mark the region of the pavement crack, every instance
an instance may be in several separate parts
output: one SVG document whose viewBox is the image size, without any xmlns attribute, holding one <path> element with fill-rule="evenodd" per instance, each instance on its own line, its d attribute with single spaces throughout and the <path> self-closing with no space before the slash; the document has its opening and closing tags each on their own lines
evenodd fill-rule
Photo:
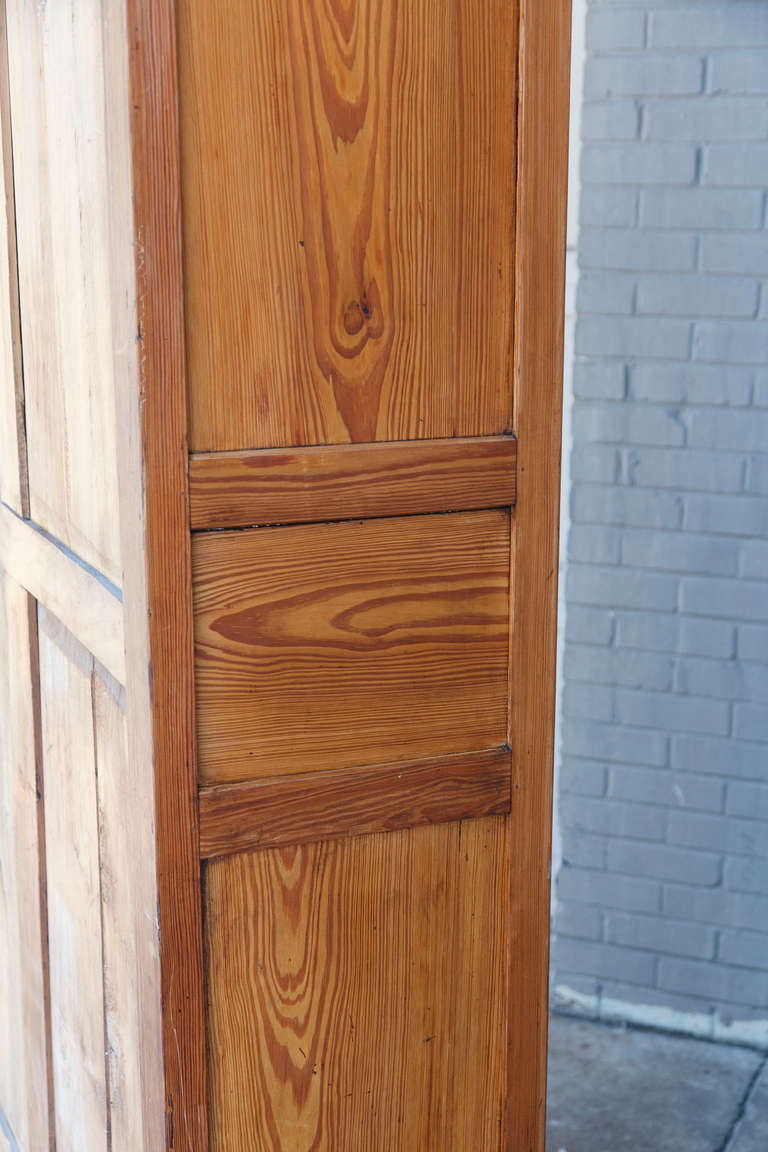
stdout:
<svg viewBox="0 0 768 1152">
<path fill-rule="evenodd" d="M 749 1080 L 740 1100 L 728 1131 L 719 1145 L 712 1152 L 729 1152 L 733 1145 L 733 1140 L 744 1116 L 751 1096 L 765 1067 L 768 1060 L 768 1053 L 762 1057 L 753 1074 Z"/>
</svg>

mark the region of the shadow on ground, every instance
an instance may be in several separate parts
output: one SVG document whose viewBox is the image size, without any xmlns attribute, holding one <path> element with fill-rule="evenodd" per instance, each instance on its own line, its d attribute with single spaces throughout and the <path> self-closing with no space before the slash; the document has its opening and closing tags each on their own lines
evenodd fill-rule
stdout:
<svg viewBox="0 0 768 1152">
<path fill-rule="evenodd" d="M 768 1072 L 765 1055 L 752 1050 L 692 1039 L 554 1016 L 550 1023 L 547 1152 L 768 1152 Z"/>
</svg>

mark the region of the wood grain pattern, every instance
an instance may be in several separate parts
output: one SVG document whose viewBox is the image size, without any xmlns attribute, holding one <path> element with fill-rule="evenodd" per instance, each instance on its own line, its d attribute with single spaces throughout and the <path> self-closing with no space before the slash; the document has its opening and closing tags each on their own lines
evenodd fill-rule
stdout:
<svg viewBox="0 0 768 1152">
<path fill-rule="evenodd" d="M 109 1080 L 112 1152 L 161 1152 L 165 1147 L 165 1113 L 158 906 L 151 683 L 144 527 L 144 479 L 141 452 L 138 322 L 134 235 L 131 118 L 132 101 L 128 72 L 128 33 L 126 5 L 123 0 L 103 5 L 108 179 L 113 373 L 118 440 L 117 466 L 124 623 L 126 744 L 121 742 L 115 695 L 108 676 L 100 670 L 94 681 L 100 809 L 107 1026 L 113 1037 Z"/>
<path fill-rule="evenodd" d="M 29 516 L 29 502 L 20 327 L 13 161 L 9 81 L 6 6 L 3 2 L 0 6 L 0 499 L 20 515 Z"/>
<path fill-rule="evenodd" d="M 211 1148 L 230 1152 L 358 1149 L 362 1152 L 459 1152 L 499 1149 L 504 1086 L 504 982 L 506 891 L 503 817 L 491 818 L 227 857 L 206 864 L 204 892 L 211 1088 Z"/>
<path fill-rule="evenodd" d="M 191 445 L 197 451 L 502 433 L 511 423 L 509 361 L 513 315 L 515 126 L 510 67 L 516 52 L 517 4 L 504 0 L 406 3 L 401 0 L 331 0 L 322 6 L 307 0 L 234 0 L 225 6 L 184 0 L 179 5 L 181 136 L 186 308 Z"/>
<path fill-rule="evenodd" d="M 134 777 L 128 758 L 124 689 L 96 664 L 92 673 L 93 723 L 99 827 L 100 905 L 102 932 L 107 1079 L 110 1126 L 109 1152 L 147 1152 L 142 1132 L 145 1112 L 142 1040 L 143 1021 L 143 960 L 141 953 L 148 937 L 141 920 L 153 919 L 153 907 L 141 903 L 142 872 L 136 851 L 138 827 L 134 815 L 135 806 Z M 162 1119 L 154 1137 L 155 1148 L 162 1130 Z"/>
<path fill-rule="evenodd" d="M 157 912 L 161 942 L 161 973 L 166 1147 L 174 1152 L 206 1152 L 208 1145 L 205 1032 L 194 706 L 193 626 L 187 488 L 187 443 L 183 295 L 177 107 L 176 0 L 127 0 L 137 313 L 141 466 L 133 490 L 143 492 L 146 587 L 134 570 L 135 609 L 146 612 L 133 652 L 137 660 L 146 635 L 151 679 L 151 721 L 155 799 L 155 841 L 157 857 Z M 141 540 L 141 522 L 132 521 L 128 530 Z"/>
<path fill-rule="evenodd" d="M 91 681 L 93 660 L 41 606 L 39 613 L 39 636 L 46 850 L 48 891 L 48 922 L 56 1146 L 57 1152 L 108 1152 L 108 1127 L 98 826 Z"/>
<path fill-rule="evenodd" d="M 231 528 L 260 524 L 294 523 L 489 508 L 515 504 L 516 442 L 512 436 L 336 446 L 192 455 L 190 459 L 190 510 L 192 530 Z"/>
<path fill-rule="evenodd" d="M 36 4 L 23 0 L 7 0 L 12 130 L 31 516 L 45 529 L 114 582 L 121 582 L 116 477 L 116 436 L 112 368 L 108 218 L 109 214 L 105 129 L 105 92 L 101 3 L 65 0 L 52 4 Z"/>
<path fill-rule="evenodd" d="M 52 1026 L 48 906 L 47 861 L 45 811 L 44 757 L 42 723 L 42 698 L 40 663 L 39 622 L 40 604 L 27 592 L 27 606 L 29 649 L 31 668 L 32 698 L 36 771 L 37 825 L 40 928 L 42 944 L 42 962 L 43 1008 L 45 1020 L 45 1033 L 48 1116 L 48 1147 L 51 1152 L 55 1152 L 55 1113 Z"/>
<path fill-rule="evenodd" d="M 203 858 L 260 848 L 283 847 L 343 836 L 367 834 L 506 813 L 511 801 L 511 765 L 509 749 L 503 748 L 432 760 L 408 762 L 293 776 L 200 790 L 200 851 Z"/>
<path fill-rule="evenodd" d="M 545 1127 L 551 824 L 554 725 L 562 382 L 570 40 L 570 0 L 523 0 L 520 69 L 521 90 L 518 243 L 518 307 L 515 354 L 515 403 L 519 488 L 514 527 L 514 593 L 510 667 L 512 676 L 509 739 L 513 751 L 516 789 L 509 824 L 510 914 L 507 1114 L 504 1145 L 508 1152 L 544 1152 Z"/>
<path fill-rule="evenodd" d="M 0 559 L 5 570 L 53 614 L 61 620 L 87 650 L 92 652 L 121 683 L 125 675 L 123 615 L 119 596 L 95 576 L 29 523 L 20 519 L 4 506 L 0 504 Z"/>
<path fill-rule="evenodd" d="M 48 1084 L 46 1048 L 44 953 L 47 943 L 41 929 L 40 886 L 41 876 L 36 785 L 36 760 L 32 665 L 27 593 L 6 574 L 0 571 L 0 878 L 0 1088 L 0 1105 L 21 1149 L 45 1149 L 49 1147 Z"/>
<path fill-rule="evenodd" d="M 201 535 L 193 539 L 198 765 L 201 785 L 233 783 L 255 778 L 457 753 L 503 745 L 506 720 L 508 639 L 509 515 L 504 509 L 429 517 L 408 517 Z"/>
</svg>

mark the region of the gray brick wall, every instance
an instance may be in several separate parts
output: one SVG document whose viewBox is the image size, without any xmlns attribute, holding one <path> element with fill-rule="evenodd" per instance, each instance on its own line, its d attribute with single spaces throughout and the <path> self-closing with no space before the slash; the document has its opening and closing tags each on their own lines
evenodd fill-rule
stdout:
<svg viewBox="0 0 768 1152">
<path fill-rule="evenodd" d="M 559 820 L 563 859 L 557 882 L 553 976 L 555 1006 L 585 1013 L 665 1024 L 717 1038 L 745 1039 L 768 1047 L 768 214 L 768 0 L 588 0 L 582 136 L 578 288 L 562 703 Z"/>
</svg>

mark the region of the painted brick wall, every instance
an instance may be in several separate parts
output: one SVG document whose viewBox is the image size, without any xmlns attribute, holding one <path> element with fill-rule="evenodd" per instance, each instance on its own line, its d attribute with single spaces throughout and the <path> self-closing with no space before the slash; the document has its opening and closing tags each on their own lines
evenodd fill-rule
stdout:
<svg viewBox="0 0 768 1152">
<path fill-rule="evenodd" d="M 562 707 L 559 811 L 562 863 L 557 882 L 553 976 L 555 1006 L 594 1015 L 632 1019 L 768 1046 L 768 226 L 768 0 L 590 0 L 587 14 L 582 131 L 579 257 Z"/>
</svg>

